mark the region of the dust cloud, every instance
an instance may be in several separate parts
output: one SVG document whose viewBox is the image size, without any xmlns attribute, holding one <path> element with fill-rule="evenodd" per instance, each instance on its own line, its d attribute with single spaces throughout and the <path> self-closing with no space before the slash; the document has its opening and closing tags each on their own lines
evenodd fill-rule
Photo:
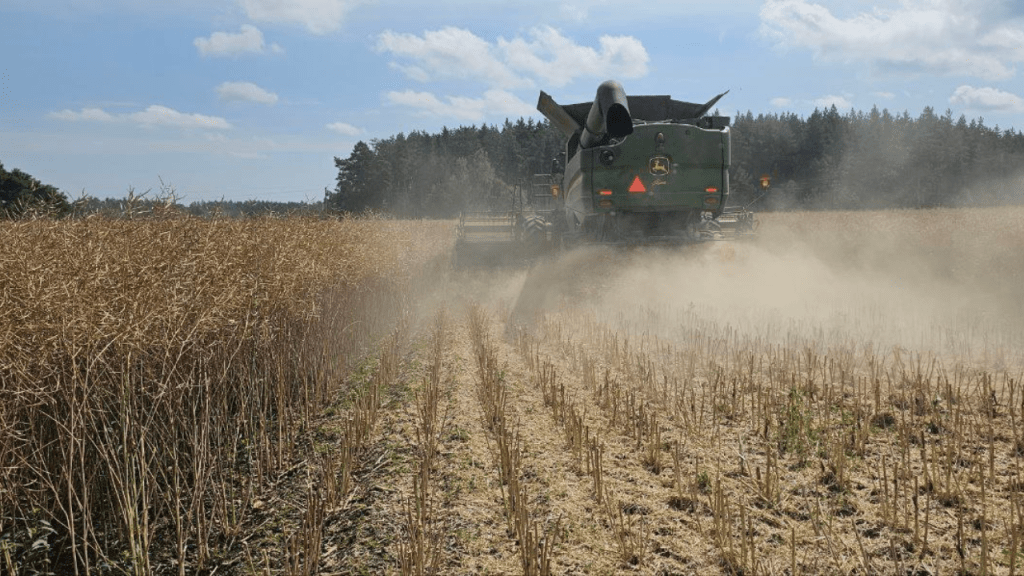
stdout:
<svg viewBox="0 0 1024 576">
<path fill-rule="evenodd" d="M 576 250 L 534 265 L 528 274 L 497 275 L 477 284 L 478 293 L 503 302 L 518 289 L 509 322 L 535 326 L 544 315 L 585 313 L 626 334 L 646 334 L 668 339 L 682 338 L 696 325 L 750 339 L 815 347 L 822 353 L 834 348 L 872 350 L 885 354 L 895 349 L 915 352 L 956 363 L 1011 370 L 1024 367 L 1024 259 L 1021 209 L 940 210 L 880 212 L 791 213 L 765 217 L 761 236 L 756 241 L 716 243 L 673 249 L 646 248 L 631 250 L 598 247 Z"/>
</svg>

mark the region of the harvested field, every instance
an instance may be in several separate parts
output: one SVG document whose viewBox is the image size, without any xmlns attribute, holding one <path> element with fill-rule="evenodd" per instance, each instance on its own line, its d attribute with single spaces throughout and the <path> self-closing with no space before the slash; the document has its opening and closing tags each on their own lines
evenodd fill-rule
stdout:
<svg viewBox="0 0 1024 576">
<path fill-rule="evenodd" d="M 333 574 L 1012 574 L 1022 571 L 1021 459 L 1024 455 L 1024 209 L 766 214 L 757 242 L 642 251 L 585 248 L 537 263 L 531 270 L 447 270 L 450 226 L 382 221 L 105 222 L 23 223 L 0 230 L 31 256 L 2 261 L 0 389 L 0 565 L 6 570 L 108 573 Z"/>
</svg>

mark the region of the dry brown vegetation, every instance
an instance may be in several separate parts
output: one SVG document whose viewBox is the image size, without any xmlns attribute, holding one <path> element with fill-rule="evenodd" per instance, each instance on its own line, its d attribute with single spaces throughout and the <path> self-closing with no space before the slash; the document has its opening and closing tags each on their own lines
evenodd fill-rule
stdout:
<svg viewBox="0 0 1024 576">
<path fill-rule="evenodd" d="M 0 231 L 18 249 L 3 257 L 0 369 L 0 569 L 148 573 L 306 574 L 1014 574 L 1023 572 L 1024 344 L 1024 213 L 1019 208 L 850 213 L 765 214 L 758 242 L 630 252 L 584 248 L 522 270 L 442 271 L 450 243 L 446 226 L 367 220 L 21 222 Z"/>
<path fill-rule="evenodd" d="M 361 358 L 407 314 L 411 283 L 421 277 L 450 234 L 448 226 L 377 220 L 260 219 L 243 221 L 182 218 L 123 220 L 92 218 L 82 220 L 5 222 L 0 229 L 0 440 L 0 571 L 54 570 L 60 572 L 192 573 L 213 567 L 246 536 L 243 530 L 256 499 L 301 458 L 304 435 L 325 408 L 343 402 L 351 406 L 348 424 L 325 458 L 340 479 L 320 485 L 329 492 L 310 495 L 313 524 L 324 499 L 345 497 L 355 454 L 372 426 L 372 385 L 354 385 L 348 376 Z M 308 541 L 281 551 L 293 566 L 316 564 Z M 382 366 L 367 381 L 387 379 Z"/>
</svg>

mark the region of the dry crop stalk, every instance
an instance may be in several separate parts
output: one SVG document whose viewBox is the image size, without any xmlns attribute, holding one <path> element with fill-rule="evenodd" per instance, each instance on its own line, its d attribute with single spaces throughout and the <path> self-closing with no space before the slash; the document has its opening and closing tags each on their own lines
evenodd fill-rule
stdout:
<svg viewBox="0 0 1024 576">
<path fill-rule="evenodd" d="M 310 482 L 307 489 L 306 511 L 300 530 L 289 539 L 287 544 L 285 573 L 289 576 L 312 576 L 319 573 L 326 504 L 318 489 Z"/>
<path fill-rule="evenodd" d="M 647 439 L 643 461 L 646 467 L 655 475 L 659 475 L 663 468 L 661 431 L 656 412 L 651 412 L 645 427 L 646 428 L 645 435 Z"/>
<path fill-rule="evenodd" d="M 390 279 L 379 274 L 401 268 L 405 243 L 382 240 L 413 235 L 410 225 L 362 220 L 334 221 L 296 218 L 237 220 L 178 218 L 143 218 L 16 222 L 0 230 L 11 257 L 0 261 L 6 289 L 0 296 L 0 362 L 10 367 L 0 388 L 0 451 L 31 464 L 0 475 L 0 502 L 4 511 L 46 519 L 58 530 L 76 571 L 103 558 L 118 560 L 122 551 L 104 548 L 111 542 L 124 543 L 136 569 L 146 573 L 153 524 L 171 517 L 179 571 L 202 561 L 214 531 L 237 530 L 234 482 L 246 484 L 245 494 L 265 485 L 291 449 L 296 431 L 319 410 L 331 382 L 340 382 L 351 354 L 377 337 L 395 315 L 382 312 L 403 289 L 408 276 L 400 270 Z M 126 462 L 117 446 L 144 447 L 146 459 Z M 248 479 L 240 477 L 227 464 L 244 460 L 254 463 Z M 36 445 L 59 446 L 57 458 L 35 459 Z M 48 487 L 34 494 L 17 487 L 32 485 Z M 111 473 L 91 474 L 97 467 Z"/>
<path fill-rule="evenodd" d="M 1009 552 L 1010 562 L 1009 570 L 1010 576 L 1015 576 L 1017 555 L 1020 541 L 1021 511 L 1018 498 L 1011 498 L 1010 505 L 1009 532 L 1010 548 Z"/>
<path fill-rule="evenodd" d="M 603 508 L 614 536 L 620 559 L 623 563 L 631 565 L 641 565 L 645 563 L 647 550 L 649 546 L 649 536 L 646 524 L 642 517 L 637 521 L 625 519 L 621 502 L 613 496 L 609 496 L 605 501 Z"/>
<path fill-rule="evenodd" d="M 446 316 L 443 308 L 435 317 L 428 374 L 423 383 L 423 390 L 416 395 L 417 415 L 416 437 L 419 457 L 418 470 L 413 476 L 413 491 L 411 504 L 408 500 L 403 501 L 408 541 L 399 541 L 398 548 L 399 563 L 402 574 L 419 576 L 438 573 L 443 562 L 443 534 L 434 499 L 432 471 L 440 435 L 444 425 L 444 421 L 439 421 L 438 410 L 441 393 L 441 366 L 445 346 Z"/>
<path fill-rule="evenodd" d="M 470 309 L 470 331 L 474 344 L 478 368 L 478 399 L 484 411 L 487 426 L 496 444 L 496 457 L 503 503 L 509 533 L 518 537 L 521 566 L 525 574 L 529 576 L 550 574 L 551 552 L 557 537 L 557 522 L 554 536 L 548 536 L 547 530 L 540 530 L 538 521 L 530 514 L 527 488 L 520 478 L 523 458 L 522 440 L 516 426 L 510 424 L 505 413 L 506 408 L 507 388 L 498 368 L 496 351 L 488 336 L 488 321 L 478 306 Z M 552 372 L 551 377 L 551 388 L 553 392 L 554 376 Z M 538 536 L 544 532 L 544 539 Z"/>
<path fill-rule="evenodd" d="M 403 501 L 404 517 L 408 533 L 408 539 L 398 541 L 398 553 L 400 570 L 403 576 L 421 576 L 438 573 L 443 562 L 443 532 L 437 524 L 436 512 L 432 493 L 423 478 L 425 474 L 421 473 L 413 476 L 413 492 L 412 499 Z"/>
<path fill-rule="evenodd" d="M 603 447 L 598 438 L 595 437 L 590 439 L 587 448 L 587 470 L 593 481 L 595 499 L 599 505 L 605 500 L 605 496 L 603 476 Z"/>
</svg>

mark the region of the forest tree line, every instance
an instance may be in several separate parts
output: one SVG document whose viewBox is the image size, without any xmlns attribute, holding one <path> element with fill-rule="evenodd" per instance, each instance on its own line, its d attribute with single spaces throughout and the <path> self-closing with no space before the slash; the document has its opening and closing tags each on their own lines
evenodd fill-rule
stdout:
<svg viewBox="0 0 1024 576">
<path fill-rule="evenodd" d="M 951 110 L 939 115 L 929 106 L 915 119 L 906 112 L 896 115 L 884 110 L 839 112 L 834 106 L 803 118 L 793 113 L 735 115 L 732 122 L 731 204 L 745 204 L 756 197 L 760 175 L 769 173 L 774 187 L 758 209 L 857 209 L 904 208 L 1022 203 L 1024 196 L 1024 132 L 985 126 L 983 118 L 969 120 L 963 115 L 954 120 Z M 520 120 L 499 126 L 465 126 L 432 134 L 420 131 L 357 143 L 348 158 L 334 158 L 338 173 L 335 189 L 326 194 L 325 206 L 338 211 L 378 210 L 401 217 L 453 217 L 461 210 L 507 207 L 513 188 L 537 173 L 549 173 L 553 159 L 563 150 L 563 136 L 546 121 Z"/>
<path fill-rule="evenodd" d="M 0 220 L 7 219 L 50 217 L 58 218 L 97 215 L 114 218 L 127 218 L 178 215 L 187 215 L 199 217 L 219 217 L 242 218 L 255 216 L 300 214 L 317 216 L 323 212 L 323 203 L 265 201 L 252 199 L 243 201 L 220 200 L 210 201 L 194 201 L 187 205 L 181 203 L 172 187 L 161 183 L 160 190 L 155 193 L 151 190 L 137 194 L 130 188 L 125 198 L 98 198 L 86 195 L 70 201 L 65 193 L 52 185 L 44 184 L 34 177 L 17 168 L 8 171 L 0 162 Z"/>
<path fill-rule="evenodd" d="M 818 209 L 869 209 L 1014 204 L 1024 204 L 1024 132 L 985 126 L 984 119 L 954 118 L 950 109 L 940 116 L 929 106 L 917 117 L 872 108 L 868 113 L 852 110 L 842 115 L 834 106 L 803 118 L 793 113 L 738 114 L 732 118 L 731 205 L 743 205 L 757 198 L 760 175 L 772 176 L 772 191 L 756 205 L 758 210 Z M 324 203 L 276 202 L 262 200 L 197 202 L 184 206 L 168 194 L 111 199 L 84 197 L 71 202 L 63 192 L 17 169 L 0 168 L 0 218 L 15 218 L 27 214 L 63 216 L 99 213 L 120 216 L 172 210 L 201 217 L 218 216 L 243 217 L 262 214 L 362 212 L 373 211 L 399 217 L 452 218 L 463 210 L 506 208 L 516 187 L 526 184 L 534 174 L 551 172 L 552 162 L 563 150 L 564 138 L 550 123 L 521 118 L 501 125 L 464 126 L 431 134 L 421 130 L 356 144 L 348 158 L 333 158 L 338 172 L 334 189 L 325 189 Z"/>
</svg>

